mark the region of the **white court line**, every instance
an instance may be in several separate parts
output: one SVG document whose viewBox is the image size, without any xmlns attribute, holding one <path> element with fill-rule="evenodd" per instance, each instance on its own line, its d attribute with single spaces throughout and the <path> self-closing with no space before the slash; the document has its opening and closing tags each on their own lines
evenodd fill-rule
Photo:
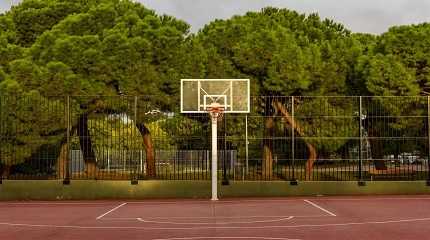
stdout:
<svg viewBox="0 0 430 240">
<path fill-rule="evenodd" d="M 212 219 L 216 220 L 225 219 L 237 219 L 256 218 L 279 218 L 287 218 L 287 216 L 254 216 L 234 217 L 228 217 L 218 216 L 216 217 L 145 217 L 146 221 L 148 219 Z M 138 219 L 140 218 L 115 218 L 104 217 L 104 218 L 99 220 L 108 221 L 142 221 Z M 297 218 L 315 218 L 332 217 L 325 214 L 323 215 L 304 215 L 292 216 L 290 217 Z M 246 222 L 249 223 L 251 222 Z"/>
<path fill-rule="evenodd" d="M 265 202 L 263 203 L 272 202 L 283 202 L 300 201 L 304 199 L 298 198 L 292 198 L 290 199 L 253 199 L 245 200 L 247 199 L 227 200 L 220 200 L 214 203 L 209 200 L 187 200 L 185 199 L 173 201 L 155 201 L 151 200 L 147 201 L 132 201 L 126 203 L 128 204 L 143 204 L 152 205 L 161 204 L 194 203 L 207 203 L 212 204 L 235 203 L 256 203 Z M 53 201 L 39 202 L 0 202 L 0 206 L 7 205 L 95 205 L 112 204 L 116 204 L 116 202 L 106 201 L 82 202 L 77 201 L 75 202 L 65 202 L 61 201 L 57 202 Z M 360 198 L 338 198 L 323 196 L 321 197 L 310 198 L 313 199 L 321 199 L 329 201 L 364 201 L 387 200 L 430 200 L 430 197 L 380 197 L 370 198 L 366 197 Z"/>
<path fill-rule="evenodd" d="M 127 204 L 127 202 L 125 202 L 108 211 L 97 217 L 96 219 L 99 220 L 103 217 L 110 213 L 112 213 L 114 211 Z"/>
<path fill-rule="evenodd" d="M 302 240 L 300 239 L 283 238 L 269 237 L 184 237 L 182 238 L 171 238 L 155 239 L 152 240 L 186 240 L 205 239 L 239 239 L 260 240 L 258 239 L 265 240 Z"/>
<path fill-rule="evenodd" d="M 394 220 L 380 221 L 358 222 L 341 223 L 321 224 L 313 224 L 291 225 L 280 225 L 258 226 L 213 226 L 191 227 L 143 227 L 121 226 L 90 226 L 68 225 L 60 225 L 38 224 L 30 224 L 16 223 L 0 222 L 0 225 L 9 226 L 22 227 L 57 228 L 77 229 L 98 230 L 116 230 L 120 229 L 139 230 L 182 230 L 186 231 L 193 230 L 218 229 L 269 229 L 280 228 L 278 229 L 287 228 L 301 228 L 324 227 L 349 226 L 360 225 L 373 225 L 380 224 L 401 223 L 405 223 L 425 221 L 430 221 L 430 217 L 426 218 L 406 219 Z"/>
<path fill-rule="evenodd" d="M 261 216 L 215 216 L 205 217 L 199 216 L 195 217 L 191 216 L 185 216 L 177 217 L 173 216 L 157 217 L 145 217 L 145 219 L 231 219 L 262 218 L 286 218 L 291 216 L 279 215 L 265 216 L 259 215 Z M 309 218 L 318 217 L 327 217 L 327 215 L 290 215 L 296 218 L 302 218 L 311 217 Z M 138 219 L 136 217 L 132 218 L 106 218 L 106 217 L 102 219 L 105 220 L 134 220 Z"/>
<path fill-rule="evenodd" d="M 366 201 L 385 200 L 430 200 L 430 197 L 397 197 L 399 198 L 393 197 L 383 197 L 367 198 L 369 197 L 363 198 L 336 198 L 326 197 L 322 197 L 318 199 L 320 199 L 331 201 Z M 317 199 L 319 198 L 315 198 Z"/>
<path fill-rule="evenodd" d="M 181 222 L 160 221 L 146 220 L 141 218 L 137 218 L 135 219 L 141 222 L 148 223 L 165 224 L 184 225 L 219 225 L 238 224 L 246 224 L 263 223 L 267 223 L 278 222 L 288 220 L 290 220 L 295 217 L 293 216 L 290 216 L 282 218 L 269 220 L 250 221 L 236 222 L 219 222 L 207 223 L 203 223 Z"/>
<path fill-rule="evenodd" d="M 92 202 L 53 202 L 55 201 L 49 202 L 34 202 L 28 201 L 30 202 L 0 202 L 0 206 L 7 205 L 100 205 L 113 204 L 117 204 L 117 202 L 100 202 L 96 201 Z"/>
<path fill-rule="evenodd" d="M 215 202 L 213 202 L 208 199 L 209 200 L 195 201 L 189 200 L 179 201 L 158 201 L 160 202 L 150 201 L 147 202 L 143 201 L 134 201 L 128 202 L 126 203 L 133 204 L 145 204 L 149 205 L 164 204 L 175 204 L 179 203 L 184 204 L 197 204 L 199 203 L 204 204 L 221 205 L 227 203 L 237 204 L 248 203 L 257 203 L 276 202 L 280 202 L 280 203 L 284 202 L 299 201 L 303 199 L 298 199 L 268 200 L 223 200 L 221 199 Z"/>
<path fill-rule="evenodd" d="M 302 200 L 305 202 L 325 212 L 332 216 L 336 216 L 335 214 L 326 209 L 325 209 L 322 207 L 318 205 L 317 204 L 305 199 L 306 200 Z"/>
<path fill-rule="evenodd" d="M 146 204 L 150 205 L 163 204 L 191 203 L 189 204 L 196 203 L 202 203 L 217 204 L 217 205 L 225 203 L 235 203 L 239 204 L 246 203 L 256 203 L 279 202 L 279 203 L 295 201 L 302 201 L 302 198 L 295 198 L 291 199 L 266 199 L 268 200 L 260 199 L 262 200 L 257 199 L 241 200 L 240 199 L 236 200 L 220 200 L 216 202 L 210 202 L 209 200 L 195 201 L 190 200 L 190 201 L 185 200 L 183 201 L 163 201 L 157 202 L 151 201 L 147 202 L 143 201 L 139 202 L 135 201 L 127 202 L 129 204 Z M 310 198 L 313 199 L 319 200 L 318 199 L 338 201 L 350 201 L 348 200 L 357 201 L 363 201 L 384 200 L 430 200 L 430 197 L 398 197 L 400 198 L 393 197 L 389 197 L 381 198 L 383 197 L 370 198 L 364 197 L 366 198 L 340 198 L 326 197 L 322 196 L 324 197 L 320 197 Z"/>
</svg>

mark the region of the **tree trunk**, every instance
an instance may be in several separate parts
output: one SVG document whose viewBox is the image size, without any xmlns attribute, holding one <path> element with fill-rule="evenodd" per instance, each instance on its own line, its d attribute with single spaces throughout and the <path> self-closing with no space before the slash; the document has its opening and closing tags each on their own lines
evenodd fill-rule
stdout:
<svg viewBox="0 0 430 240">
<path fill-rule="evenodd" d="M 377 139 L 373 138 L 377 135 L 370 127 L 369 132 L 369 140 L 371 147 L 371 153 L 374 164 L 376 170 L 387 170 L 387 167 L 385 161 L 383 160 L 384 156 L 383 151 L 383 141 L 382 143 L 381 139 Z"/>
<path fill-rule="evenodd" d="M 83 113 L 79 118 L 77 127 L 77 131 L 79 138 L 80 147 L 83 154 L 83 156 L 85 164 L 86 171 L 89 177 L 90 176 L 95 177 L 97 170 L 95 155 L 92 146 L 91 138 L 88 126 L 88 113 Z"/>
<path fill-rule="evenodd" d="M 3 165 L 1 169 L 1 177 L 5 179 L 7 179 L 9 177 L 11 170 L 11 166 L 9 165 Z"/>
<path fill-rule="evenodd" d="M 273 146 L 274 124 L 274 120 L 272 116 L 267 116 L 265 122 L 265 128 L 263 144 L 263 158 L 262 171 L 262 175 L 265 180 L 270 180 L 273 176 Z"/>
<path fill-rule="evenodd" d="M 308 159 L 306 163 L 306 172 L 307 180 L 311 180 L 312 179 L 312 175 L 313 165 L 317 158 L 317 152 L 315 148 L 312 144 L 306 142 L 306 144 L 308 151 Z"/>
<path fill-rule="evenodd" d="M 152 140 L 150 132 L 148 128 L 142 123 L 141 123 L 136 124 L 136 125 L 140 132 L 142 136 L 146 154 L 146 162 L 147 176 L 150 177 L 155 177 L 156 175 L 154 152 Z"/>
<path fill-rule="evenodd" d="M 68 145 L 67 143 L 63 143 L 61 147 L 60 154 L 57 160 L 57 176 L 59 179 L 63 179 L 70 176 L 67 175 L 68 166 L 67 165 L 67 155 Z"/>
<path fill-rule="evenodd" d="M 288 112 L 287 110 L 281 102 L 275 101 L 275 106 L 277 109 L 282 115 L 286 121 L 290 126 L 294 126 L 294 131 L 298 133 L 300 137 L 304 137 L 305 135 L 303 130 L 299 124 L 294 120 Z M 308 158 L 306 164 L 306 173 L 307 179 L 311 179 L 313 165 L 317 158 L 317 152 L 314 146 L 306 141 L 306 145 L 308 150 Z"/>
</svg>

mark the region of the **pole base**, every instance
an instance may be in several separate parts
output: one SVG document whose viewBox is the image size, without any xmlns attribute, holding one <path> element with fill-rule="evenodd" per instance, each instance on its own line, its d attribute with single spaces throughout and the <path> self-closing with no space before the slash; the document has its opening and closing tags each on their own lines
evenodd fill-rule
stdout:
<svg viewBox="0 0 430 240">
<path fill-rule="evenodd" d="M 211 201 L 217 201 L 220 200 L 216 197 L 213 197 L 212 196 Z"/>
<path fill-rule="evenodd" d="M 367 185 L 366 182 L 367 181 L 361 180 L 358 181 L 358 186 L 366 186 Z"/>
<path fill-rule="evenodd" d="M 298 181 L 296 180 L 291 180 L 290 183 L 291 186 L 297 186 L 298 185 Z"/>
</svg>

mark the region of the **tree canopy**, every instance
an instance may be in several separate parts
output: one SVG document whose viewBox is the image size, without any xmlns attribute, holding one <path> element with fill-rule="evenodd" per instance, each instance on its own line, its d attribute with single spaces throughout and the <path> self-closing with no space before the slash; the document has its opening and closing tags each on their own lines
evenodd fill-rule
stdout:
<svg viewBox="0 0 430 240">
<path fill-rule="evenodd" d="M 94 112 L 118 112 L 124 109 L 118 104 L 108 104 L 101 96 L 138 95 L 152 95 L 148 100 L 159 105 L 168 105 L 176 100 L 168 97 L 179 92 L 177 79 L 198 72 L 199 68 L 191 65 L 200 63 L 188 57 L 192 44 L 187 38 L 189 31 L 189 24 L 169 16 L 160 16 L 142 5 L 131 1 L 111 0 L 87 1 L 52 0 L 48 1 L 36 0 L 28 0 L 0 16 L 0 25 L 5 27 L 0 29 L 0 89 L 18 88 L 24 93 L 32 91 L 50 100 L 54 96 L 79 95 L 87 96 L 72 99 L 71 107 L 80 117 L 72 119 L 72 125 L 78 129 L 77 134 L 89 134 L 87 127 L 88 115 Z M 1 91 L 2 96 L 16 95 L 17 91 Z M 142 113 L 151 108 L 151 104 L 143 104 L 143 108 L 137 112 Z M 17 138 L 22 134 L 9 132 L 10 139 Z M 144 132 L 149 132 L 142 124 L 137 127 Z M 187 68 L 183 66 L 184 62 L 190 63 Z M 19 120 L 12 116 L 11 121 Z M 89 146 L 86 142 L 80 146 Z M 147 119 L 139 117 L 143 122 Z M 23 145 L 30 144 L 24 141 Z"/>
<path fill-rule="evenodd" d="M 43 145 L 59 144 L 64 138 L 62 114 L 49 118 L 50 110 L 35 106 L 40 100 L 62 109 L 67 100 L 57 97 L 84 95 L 71 100 L 71 107 L 78 117 L 71 120 L 74 129 L 79 135 L 79 121 L 88 121 L 92 114 L 117 114 L 126 111 L 123 104 L 110 104 L 103 96 L 145 96 L 139 102 L 135 123 L 142 135 L 149 136 L 151 129 L 164 128 L 168 123 L 149 118 L 142 114 L 156 107 L 164 111 L 174 111 L 179 98 L 179 78 L 251 78 L 251 94 L 255 96 L 296 96 L 293 102 L 260 97 L 255 110 L 266 117 L 265 129 L 259 129 L 255 136 L 269 136 L 277 131 L 295 131 L 308 146 L 309 158 L 322 151 L 334 151 L 343 147 L 349 137 L 358 135 L 358 126 L 354 123 L 357 103 L 339 98 L 308 98 L 304 96 L 335 96 L 358 95 L 385 96 L 407 96 L 428 95 L 430 91 L 430 23 L 405 26 L 394 26 L 381 35 L 353 33 L 340 24 L 328 19 L 322 19 L 316 14 L 305 15 L 288 9 L 268 8 L 223 20 L 215 20 L 194 34 L 190 32 L 190 26 L 185 22 L 168 15 L 159 15 L 139 3 L 129 0 L 25 0 L 0 16 L 0 91 L 1 103 L 9 113 L 2 117 L 7 122 L 19 121 L 23 124 L 34 125 L 30 132 L 12 132 L 12 128 L 3 132 L 11 143 L 18 141 L 24 146 L 31 144 L 33 150 L 19 158 L 22 162 Z M 388 113 L 398 115 L 413 108 L 417 103 L 411 101 L 400 104 L 388 104 L 386 98 L 374 98 L 375 102 Z M 40 117 L 24 118 L 9 112 L 18 110 L 28 111 L 21 101 L 7 102 L 18 97 L 37 99 L 27 106 L 37 108 Z M 413 125 L 425 126 L 416 120 L 390 121 L 390 127 L 396 131 L 404 131 Z M 18 139 L 22 134 L 38 138 L 49 135 L 48 142 L 30 143 L 29 138 Z M 333 142 L 315 140 L 311 137 L 345 137 L 345 140 Z M 276 115 L 283 119 L 285 129 L 277 127 L 273 119 Z M 314 130 L 326 126 L 338 126 L 348 126 L 343 129 L 326 127 L 324 131 Z M 232 122 L 231 129 L 241 129 L 240 122 Z M 295 107 L 296 120 L 291 118 L 291 106 Z M 186 126 L 188 120 L 176 117 L 177 121 Z M 321 117 L 318 121 L 307 118 L 308 114 Z M 333 113 L 347 118 L 326 117 Z M 271 142 L 264 142 L 265 147 L 270 148 Z M 376 123 L 365 127 L 376 128 Z M 417 115 L 422 114 L 422 110 L 416 110 Z M 147 138 L 143 144 L 150 146 Z M 199 121 L 193 121 L 192 125 L 198 125 Z M 265 155 L 270 160 L 268 151 Z"/>
</svg>

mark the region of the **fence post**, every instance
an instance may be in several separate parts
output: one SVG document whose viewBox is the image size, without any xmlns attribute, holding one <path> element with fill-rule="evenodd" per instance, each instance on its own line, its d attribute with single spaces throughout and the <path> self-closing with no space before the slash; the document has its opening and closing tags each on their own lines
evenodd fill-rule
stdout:
<svg viewBox="0 0 430 240">
<path fill-rule="evenodd" d="M 427 130 L 428 148 L 427 166 L 428 167 L 427 180 L 427 186 L 430 186 L 430 96 L 427 96 Z"/>
<path fill-rule="evenodd" d="M 223 161 L 223 176 L 222 185 L 229 185 L 229 181 L 227 175 L 227 167 L 226 169 L 227 161 L 227 140 L 226 142 L 227 136 L 227 115 L 224 115 L 224 144 Z M 230 168 L 229 175 L 231 170 Z"/>
<path fill-rule="evenodd" d="M 65 176 L 63 180 L 63 184 L 67 184 L 66 185 L 70 184 L 69 165 L 71 164 L 70 159 L 70 134 L 70 96 L 67 96 L 66 99 L 66 110 L 65 114 L 66 126 L 66 162 L 64 167 L 65 172 Z"/>
<path fill-rule="evenodd" d="M 137 166 L 136 167 L 132 167 L 131 176 L 131 184 L 133 185 L 137 185 L 138 183 L 138 174 L 136 174 Z M 134 115 L 133 117 L 134 125 L 137 126 L 137 110 L 138 98 L 136 95 L 134 98 L 133 111 Z"/>
<path fill-rule="evenodd" d="M 290 182 L 291 185 L 298 185 L 298 182 L 295 175 L 295 119 L 294 121 L 295 116 L 294 101 L 294 96 L 291 96 L 291 116 L 292 120 L 291 125 L 291 144 L 292 168 L 292 178 Z"/>
<path fill-rule="evenodd" d="M 0 142 L 3 141 L 3 123 L 4 125 L 3 120 L 3 105 L 2 105 L 5 100 L 4 100 L 2 96 L 0 96 Z M 2 158 L 2 150 L 0 147 L 0 162 Z M 2 181 L 3 177 L 1 172 L 0 179 L 0 184 L 2 184 Z"/>
<path fill-rule="evenodd" d="M 249 145 L 248 136 L 248 114 L 246 114 L 245 117 L 245 149 L 246 159 L 245 170 L 246 176 L 248 175 L 249 167 L 249 158 L 248 154 L 249 148 L 248 150 Z"/>
<path fill-rule="evenodd" d="M 362 122 L 363 119 L 362 114 L 362 96 L 360 96 L 359 99 L 359 115 L 358 113 L 359 121 L 359 143 L 358 152 L 359 164 L 359 168 L 358 185 L 361 186 L 365 186 L 365 181 L 363 181 L 362 162 L 362 157 L 363 159 L 362 152 L 363 137 Z"/>
</svg>

